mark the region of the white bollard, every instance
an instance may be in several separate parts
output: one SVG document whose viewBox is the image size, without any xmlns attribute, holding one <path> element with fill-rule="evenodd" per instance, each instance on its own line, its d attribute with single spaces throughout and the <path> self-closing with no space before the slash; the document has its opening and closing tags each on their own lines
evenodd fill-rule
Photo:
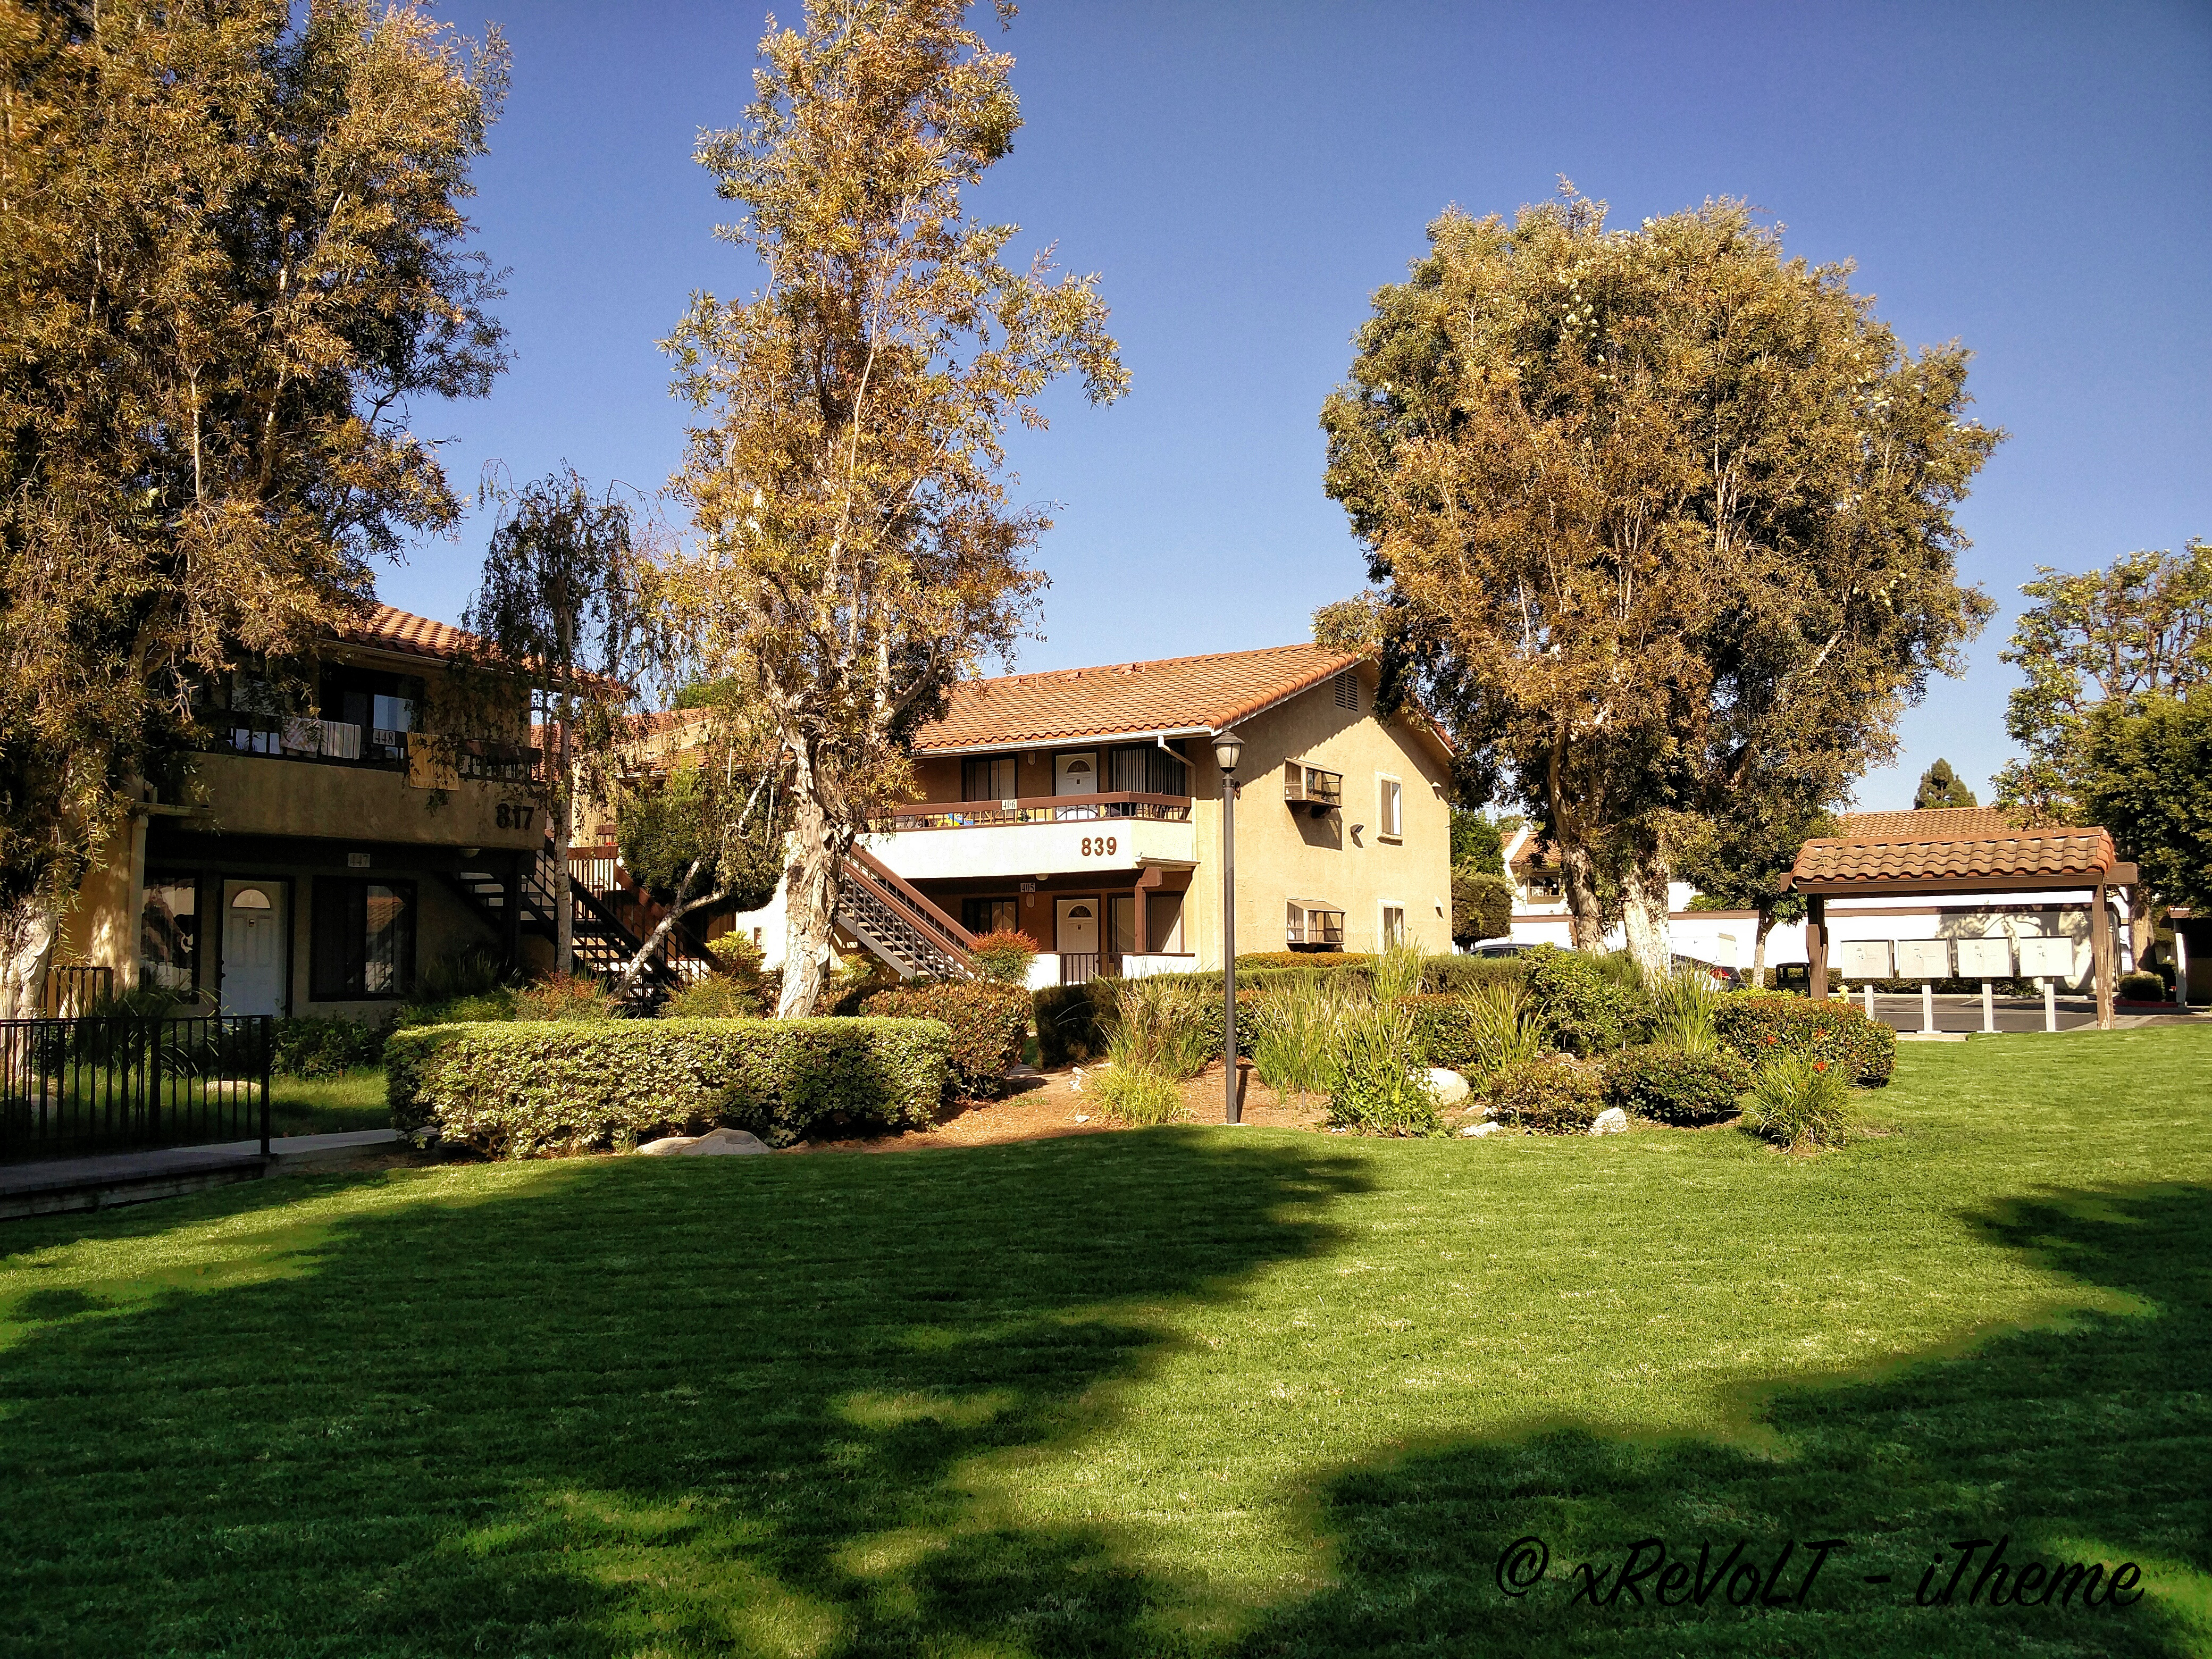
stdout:
<svg viewBox="0 0 2212 1659">
<path fill-rule="evenodd" d="M 1871 1022 L 1875 1017 L 1875 993 L 1873 982 L 1869 981 L 1863 988 L 1865 1015 Z"/>
<path fill-rule="evenodd" d="M 1922 986 L 1922 1005 L 1923 1024 L 1922 1030 L 1924 1034 L 1933 1033 L 1936 1030 L 1934 1020 L 1932 994 L 1932 982 L 1923 981 Z"/>
<path fill-rule="evenodd" d="M 1985 978 L 1982 982 L 1982 1007 L 1983 1019 L 1982 1029 L 1984 1033 L 1994 1033 L 1996 1030 L 1994 1024 L 1992 982 Z"/>
<path fill-rule="evenodd" d="M 2055 993 L 2052 981 L 2047 978 L 2041 980 L 2045 1007 L 2045 1031 L 2056 1033 L 2057 1029 L 2055 1009 Z"/>
</svg>

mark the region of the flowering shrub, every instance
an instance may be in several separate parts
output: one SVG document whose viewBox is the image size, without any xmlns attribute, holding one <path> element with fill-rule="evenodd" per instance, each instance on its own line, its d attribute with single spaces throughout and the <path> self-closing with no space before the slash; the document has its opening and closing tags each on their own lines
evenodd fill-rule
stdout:
<svg viewBox="0 0 2212 1659">
<path fill-rule="evenodd" d="M 1778 994 L 1747 991 L 1723 996 L 1712 1019 L 1722 1042 L 1757 1071 L 1778 1058 L 1794 1057 L 1826 1061 L 1843 1073 L 1843 1081 L 1885 1085 L 1893 1072 L 1896 1050 L 1895 1032 L 1839 999 L 1823 1001 Z"/>
</svg>

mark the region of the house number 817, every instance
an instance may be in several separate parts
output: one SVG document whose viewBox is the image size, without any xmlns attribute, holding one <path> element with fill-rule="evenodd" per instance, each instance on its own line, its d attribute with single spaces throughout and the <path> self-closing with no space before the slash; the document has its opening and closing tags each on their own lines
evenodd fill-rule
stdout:
<svg viewBox="0 0 2212 1659">
<path fill-rule="evenodd" d="M 1112 856 L 1118 851 L 1117 837 L 1086 836 L 1081 840 L 1081 856 Z"/>
</svg>

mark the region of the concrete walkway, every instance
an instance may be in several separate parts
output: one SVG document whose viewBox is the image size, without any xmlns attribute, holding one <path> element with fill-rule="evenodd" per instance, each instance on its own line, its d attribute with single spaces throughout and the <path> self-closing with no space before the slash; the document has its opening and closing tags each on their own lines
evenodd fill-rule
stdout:
<svg viewBox="0 0 2212 1659">
<path fill-rule="evenodd" d="M 0 1218 L 107 1207 L 181 1194 L 276 1173 L 289 1173 L 336 1163 L 359 1150 L 392 1145 L 401 1139 L 397 1131 L 388 1128 L 276 1138 L 264 1160 L 258 1139 L 0 1165 Z"/>
</svg>

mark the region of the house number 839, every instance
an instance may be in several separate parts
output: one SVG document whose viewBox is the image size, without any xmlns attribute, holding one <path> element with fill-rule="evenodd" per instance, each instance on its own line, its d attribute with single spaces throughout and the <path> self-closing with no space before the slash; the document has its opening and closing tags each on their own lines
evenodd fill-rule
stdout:
<svg viewBox="0 0 2212 1659">
<path fill-rule="evenodd" d="M 1098 836 L 1085 836 L 1081 842 L 1081 856 L 1110 856 L 1115 854 L 1118 849 L 1117 837 Z"/>
</svg>

